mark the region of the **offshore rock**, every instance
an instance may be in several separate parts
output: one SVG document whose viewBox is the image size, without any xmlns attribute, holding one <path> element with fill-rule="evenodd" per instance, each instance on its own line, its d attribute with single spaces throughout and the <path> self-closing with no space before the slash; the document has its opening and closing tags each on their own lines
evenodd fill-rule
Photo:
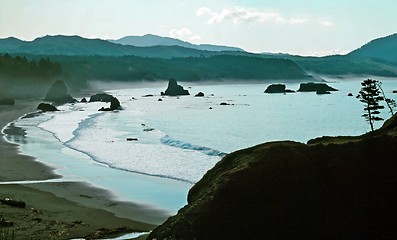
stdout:
<svg viewBox="0 0 397 240">
<path fill-rule="evenodd" d="M 321 91 L 319 92 L 332 91 L 339 91 L 336 89 L 331 87 L 324 83 L 314 83 L 310 82 L 312 83 L 301 83 L 299 88 L 298 91 L 303 92 L 314 92 Z"/>
<path fill-rule="evenodd" d="M 105 108 L 103 107 L 97 111 L 110 111 L 119 110 L 121 109 L 121 105 L 118 99 L 115 97 L 111 95 L 104 93 L 99 93 L 101 94 L 96 94 L 90 97 L 89 103 L 90 102 L 110 102 L 110 106 L 109 108 Z"/>
<path fill-rule="evenodd" d="M 174 79 L 170 79 L 168 85 L 167 89 L 164 91 L 166 92 L 162 92 L 161 95 L 174 96 L 186 95 L 190 95 L 189 91 L 184 89 L 181 85 L 178 85 L 176 80 Z"/>
</svg>

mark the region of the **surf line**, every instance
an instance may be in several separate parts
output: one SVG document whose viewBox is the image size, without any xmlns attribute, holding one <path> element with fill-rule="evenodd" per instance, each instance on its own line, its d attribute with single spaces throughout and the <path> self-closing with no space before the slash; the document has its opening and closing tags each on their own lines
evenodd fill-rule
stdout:
<svg viewBox="0 0 397 240">
<path fill-rule="evenodd" d="M 56 179 L 38 180 L 31 180 L 13 181 L 0 181 L 0 185 L 20 184 L 30 184 L 47 183 L 52 183 L 69 182 L 78 182 L 76 181 L 67 180 L 62 178 L 58 178 Z"/>
</svg>

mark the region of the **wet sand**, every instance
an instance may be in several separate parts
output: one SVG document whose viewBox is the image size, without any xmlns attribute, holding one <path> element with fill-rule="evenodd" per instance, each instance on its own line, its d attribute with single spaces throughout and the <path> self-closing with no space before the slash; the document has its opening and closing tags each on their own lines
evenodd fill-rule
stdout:
<svg viewBox="0 0 397 240">
<path fill-rule="evenodd" d="M 88 185 L 84 183 L 72 182 L 62 182 L 59 175 L 55 174 L 51 168 L 37 161 L 32 157 L 21 155 L 17 145 L 11 144 L 4 140 L 2 135 L 0 141 L 0 199 L 9 198 L 25 202 L 26 208 L 18 208 L 0 204 L 0 217 L 3 221 L 12 222 L 13 226 L 5 227 L 0 225 L 0 236 L 15 233 L 16 239 L 65 239 L 86 237 L 96 238 L 124 232 L 148 232 L 168 217 L 162 212 L 146 208 L 142 206 L 127 202 L 122 202 L 114 200 L 109 192 Z M 16 101 L 15 106 L 0 106 L 0 125 L 1 129 L 9 123 L 27 113 L 36 111 L 37 101 Z M 23 184 L 15 184 L 14 181 L 26 181 L 29 180 L 39 180 L 39 183 Z M 21 129 L 11 128 L 8 131 L 21 131 Z M 24 135 L 23 131 L 18 133 Z"/>
</svg>

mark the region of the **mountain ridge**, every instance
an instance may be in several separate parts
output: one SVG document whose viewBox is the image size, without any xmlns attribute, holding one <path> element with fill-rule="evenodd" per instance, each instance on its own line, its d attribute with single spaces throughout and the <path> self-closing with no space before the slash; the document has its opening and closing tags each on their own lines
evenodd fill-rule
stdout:
<svg viewBox="0 0 397 240">
<path fill-rule="evenodd" d="M 178 46 L 182 47 L 208 51 L 238 51 L 245 52 L 243 49 L 235 47 L 209 44 L 193 44 L 189 42 L 174 38 L 160 36 L 152 34 L 146 34 L 142 36 L 126 36 L 122 38 L 115 40 L 107 40 L 111 42 L 124 45 L 130 45 L 139 47 L 162 46 Z"/>
<path fill-rule="evenodd" d="M 371 41 L 357 49 L 352 51 L 347 55 L 354 56 L 361 56 L 374 58 L 381 59 L 388 61 L 397 62 L 397 33 L 383 37 L 377 38 Z"/>
</svg>

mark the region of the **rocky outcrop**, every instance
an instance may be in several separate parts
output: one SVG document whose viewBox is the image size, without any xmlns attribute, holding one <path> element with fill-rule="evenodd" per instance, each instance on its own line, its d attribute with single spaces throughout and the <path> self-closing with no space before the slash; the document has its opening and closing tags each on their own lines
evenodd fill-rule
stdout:
<svg viewBox="0 0 397 240">
<path fill-rule="evenodd" d="M 397 233 L 394 223 L 397 212 L 395 205 L 397 201 L 397 162 L 395 158 L 397 151 L 397 114 L 379 130 L 359 137 L 329 137 L 306 144 L 289 141 L 267 143 L 232 153 L 226 156 L 197 183 L 189 191 L 187 205 L 179 211 L 177 215 L 169 218 L 166 222 L 151 232 L 148 239 L 310 239 L 396 239 Z"/>
<path fill-rule="evenodd" d="M 50 104 L 46 103 L 40 103 L 37 108 L 39 110 L 44 111 L 42 112 L 53 111 L 59 111 L 56 107 Z"/>
<path fill-rule="evenodd" d="M 272 84 L 268 86 L 264 92 L 265 93 L 291 93 L 295 92 L 295 91 L 288 89 L 286 89 L 286 85 L 282 84 Z"/>
<path fill-rule="evenodd" d="M 13 105 L 15 104 L 15 100 L 10 98 L 3 98 L 1 99 L 0 100 L 0 105 Z"/>
<path fill-rule="evenodd" d="M 15 200 L 8 198 L 3 198 L 5 199 L 1 199 L 0 201 L 3 205 L 7 205 L 13 207 L 21 208 L 25 208 L 26 207 L 26 203 L 22 201 Z"/>
<path fill-rule="evenodd" d="M 72 98 L 70 94 L 68 94 L 68 90 L 67 87 L 63 81 L 59 80 L 54 82 L 48 91 L 46 97 L 44 98 L 44 102 L 45 101 L 53 102 L 58 104 L 71 103 L 77 102 L 77 100 L 73 98 Z"/>
<path fill-rule="evenodd" d="M 315 92 L 320 91 L 318 92 L 335 91 L 339 91 L 336 89 L 331 87 L 324 83 L 301 83 L 300 86 L 301 87 L 297 90 L 300 92 Z"/>
<path fill-rule="evenodd" d="M 161 92 L 161 95 L 174 96 L 186 95 L 190 95 L 189 91 L 184 89 L 181 85 L 178 85 L 176 80 L 174 79 L 170 79 L 168 85 L 167 90 L 166 88 L 165 92 Z"/>
<path fill-rule="evenodd" d="M 110 111 L 119 110 L 121 109 L 121 105 L 118 99 L 115 97 L 109 94 L 103 93 L 99 93 L 101 94 L 96 94 L 90 97 L 89 103 L 90 102 L 110 102 L 110 106 L 109 108 L 105 108 L 103 107 L 97 111 Z"/>
</svg>

